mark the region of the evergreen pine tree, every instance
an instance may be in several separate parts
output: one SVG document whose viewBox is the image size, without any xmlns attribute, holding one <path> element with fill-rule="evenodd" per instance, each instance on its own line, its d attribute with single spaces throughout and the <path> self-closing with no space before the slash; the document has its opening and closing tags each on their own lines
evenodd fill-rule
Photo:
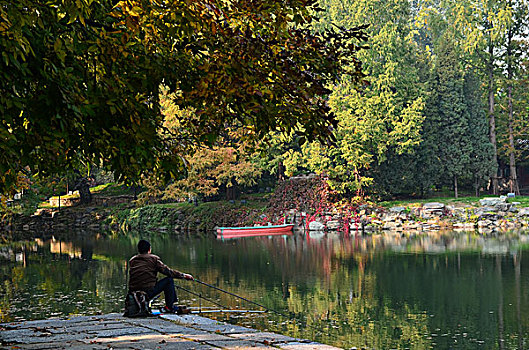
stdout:
<svg viewBox="0 0 529 350">
<path fill-rule="evenodd" d="M 479 196 L 479 190 L 482 183 L 488 179 L 490 173 L 495 170 L 494 157 L 494 149 L 490 141 L 488 134 L 489 125 L 480 94 L 480 89 L 479 80 L 472 70 L 465 74 L 464 81 L 464 94 L 469 116 L 468 123 L 469 136 L 468 136 L 471 149 L 468 168 L 469 178 L 473 183 L 476 196 Z"/>
<path fill-rule="evenodd" d="M 464 75 L 456 49 L 446 34 L 445 39 L 439 44 L 433 73 L 432 87 L 433 91 L 430 102 L 432 108 L 429 113 L 433 127 L 431 137 L 437 145 L 437 156 L 442 166 L 442 177 L 453 181 L 455 197 L 458 198 L 458 179 L 465 174 L 465 170 L 470 163 L 471 143 L 469 139 L 469 122 L 470 117 L 464 94 Z"/>
</svg>

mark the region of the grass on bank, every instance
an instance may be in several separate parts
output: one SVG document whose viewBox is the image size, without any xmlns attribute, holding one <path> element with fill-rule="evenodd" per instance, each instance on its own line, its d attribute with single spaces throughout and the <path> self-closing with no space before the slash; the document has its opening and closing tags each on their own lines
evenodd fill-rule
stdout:
<svg viewBox="0 0 529 350">
<path fill-rule="evenodd" d="M 412 207 L 416 206 L 420 206 L 426 203 L 437 202 L 442 203 L 446 205 L 461 206 L 480 206 L 479 200 L 485 198 L 496 198 L 500 196 L 485 195 L 480 197 L 470 196 L 456 198 L 454 197 L 435 197 L 424 199 L 408 199 L 387 201 L 383 201 L 378 204 L 383 207 L 388 208 L 397 206 Z M 529 206 L 529 196 L 518 196 L 506 199 L 510 203 L 516 202 L 521 203 L 517 206 L 522 207 Z"/>
<path fill-rule="evenodd" d="M 129 195 L 133 194 L 133 193 L 130 187 L 122 184 L 117 184 L 112 182 L 96 186 L 89 189 L 92 194 L 96 194 L 104 196 L 112 196 Z M 58 200 L 59 196 L 52 196 L 47 200 L 39 203 L 38 208 L 54 208 L 59 207 L 50 205 L 50 199 L 54 199 Z M 77 190 L 71 194 L 65 195 L 61 195 L 60 198 L 64 200 L 65 199 L 72 199 L 79 198 L 79 194 Z"/>
<path fill-rule="evenodd" d="M 131 207 L 121 206 L 109 208 L 109 213 L 108 222 L 111 226 L 118 227 L 123 231 L 146 230 L 165 228 L 178 226 L 183 223 L 196 225 L 196 227 L 208 228 L 228 222 L 238 222 L 242 225 L 253 224 L 265 208 L 267 203 L 266 195 L 261 194 L 257 195 L 246 196 L 247 199 L 232 201 L 199 202 L 196 204 L 187 202 L 151 204 L 135 207 Z"/>
</svg>

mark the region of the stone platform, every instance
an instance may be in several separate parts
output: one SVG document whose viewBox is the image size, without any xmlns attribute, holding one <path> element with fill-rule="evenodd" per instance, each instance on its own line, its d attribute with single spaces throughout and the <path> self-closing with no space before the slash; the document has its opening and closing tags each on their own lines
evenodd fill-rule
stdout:
<svg viewBox="0 0 529 350">
<path fill-rule="evenodd" d="M 53 319 L 7 323 L 0 324 L 0 349 L 135 349 L 194 349 L 198 350 L 207 349 L 253 349 L 258 348 L 300 350 L 318 349 L 323 350 L 334 350 L 339 349 L 331 346 L 272 333 L 259 331 L 244 327 L 229 324 L 202 317 L 197 315 L 163 315 L 156 317 L 138 319 L 124 318 L 119 313 L 93 316 L 79 316 L 66 319 Z"/>
</svg>

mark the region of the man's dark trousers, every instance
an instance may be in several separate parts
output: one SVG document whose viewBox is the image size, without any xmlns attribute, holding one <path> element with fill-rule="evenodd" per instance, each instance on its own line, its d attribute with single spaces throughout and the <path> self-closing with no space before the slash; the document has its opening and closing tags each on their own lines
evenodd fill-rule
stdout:
<svg viewBox="0 0 529 350">
<path fill-rule="evenodd" d="M 174 281 L 172 277 L 165 277 L 157 282 L 153 288 L 147 291 L 147 296 L 148 294 L 149 299 L 152 299 L 163 291 L 165 296 L 165 305 L 172 309 L 174 303 L 177 301 L 177 297 L 174 284 Z"/>
</svg>

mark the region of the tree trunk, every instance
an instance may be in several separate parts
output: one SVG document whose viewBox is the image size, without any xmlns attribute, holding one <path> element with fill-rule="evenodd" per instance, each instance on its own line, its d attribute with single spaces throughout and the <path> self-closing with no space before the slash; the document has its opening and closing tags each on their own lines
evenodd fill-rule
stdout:
<svg viewBox="0 0 529 350">
<path fill-rule="evenodd" d="M 489 38 L 488 42 L 489 46 L 489 60 L 487 65 L 488 73 L 488 105 L 489 127 L 489 135 L 490 141 L 493 147 L 493 158 L 494 170 L 491 175 L 492 185 L 492 191 L 496 196 L 499 192 L 498 183 L 498 162 L 497 153 L 496 128 L 495 118 L 494 111 L 495 105 L 494 76 L 494 52 L 491 35 L 489 32 Z"/>
<path fill-rule="evenodd" d="M 282 161 L 279 161 L 277 173 L 278 180 L 281 181 L 285 180 L 285 167 Z"/>
<path fill-rule="evenodd" d="M 238 190 L 237 185 L 232 185 L 234 186 L 226 187 L 226 196 L 227 200 L 234 200 L 238 198 Z"/>
<path fill-rule="evenodd" d="M 82 177 L 78 180 L 76 188 L 78 189 L 80 197 L 80 203 L 83 204 L 87 204 L 91 203 L 92 199 L 92 196 L 89 187 L 88 181 L 86 177 Z"/>
<path fill-rule="evenodd" d="M 455 198 L 458 198 L 458 188 L 457 175 L 454 175 L 454 188 Z"/>
<path fill-rule="evenodd" d="M 514 134 L 513 127 L 513 119 L 512 98 L 511 94 L 512 90 L 512 86 L 509 84 L 508 91 L 509 118 L 508 128 L 509 130 L 509 157 L 510 177 L 509 181 L 510 187 L 510 191 L 518 195 L 520 194 L 518 181 L 517 176 L 516 164 L 515 155 Z"/>
<path fill-rule="evenodd" d="M 511 28 L 508 32 L 507 43 L 507 62 L 508 84 L 507 89 L 508 97 L 508 121 L 509 143 L 509 156 L 510 178 L 509 177 L 510 192 L 519 195 L 519 188 L 517 176 L 515 154 L 514 136 L 513 123 L 513 114 L 512 91 L 513 68 L 512 65 L 512 42 L 513 32 Z"/>
<path fill-rule="evenodd" d="M 474 184 L 475 190 L 475 196 L 479 198 L 480 194 L 480 189 L 479 191 L 480 184 L 479 180 L 477 176 L 475 176 L 475 180 Z"/>
</svg>

